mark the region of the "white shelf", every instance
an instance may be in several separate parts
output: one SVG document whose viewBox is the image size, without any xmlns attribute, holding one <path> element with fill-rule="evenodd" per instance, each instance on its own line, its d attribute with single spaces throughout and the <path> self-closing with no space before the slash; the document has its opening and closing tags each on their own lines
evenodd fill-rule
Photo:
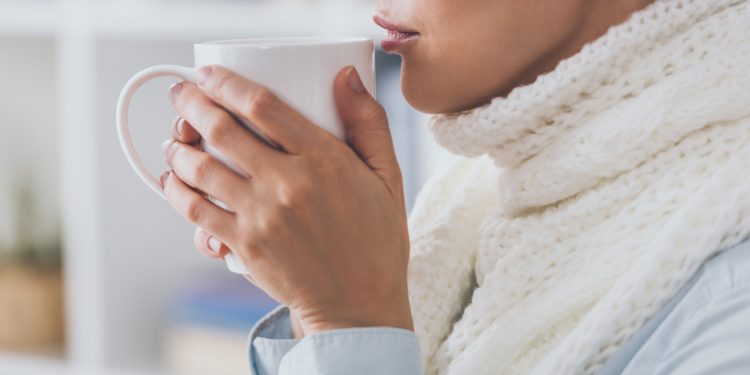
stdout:
<svg viewBox="0 0 750 375">
<path fill-rule="evenodd" d="M 29 36 L 34 37 L 45 36 L 49 37 L 55 33 L 58 23 L 58 4 L 49 0 L 32 1 L 24 0 L 11 0 L 0 3 L 0 36 Z"/>
<path fill-rule="evenodd" d="M 159 1 L 111 1 L 98 3 L 94 17 L 96 34 L 101 37 L 144 37 L 162 39 L 193 37 L 208 37 L 228 35 L 235 37 L 265 35 L 310 35 L 353 34 L 372 37 L 382 34 L 370 19 L 375 6 L 368 2 L 315 3 L 309 4 L 272 1 L 244 2 L 233 1 L 189 2 L 180 3 Z"/>
<path fill-rule="evenodd" d="M 21 354 L 0 352 L 0 374 L 27 375 L 72 375 L 70 370 L 64 359 L 50 356 Z"/>
<path fill-rule="evenodd" d="M 338 35 L 345 34 L 376 38 L 383 32 L 370 20 L 375 7 L 374 2 L 360 1 L 330 1 L 322 3 L 297 3 L 289 1 L 263 0 L 245 2 L 220 0 L 213 1 L 117 0 L 92 1 L 88 7 L 66 2 L 59 3 L 51 0 L 28 1 L 20 0 L 0 1 L 0 36 L 54 36 L 65 27 L 75 27 L 76 31 L 85 30 L 92 31 L 97 38 L 147 38 L 151 40 L 189 39 L 223 37 L 247 37 L 269 35 Z M 62 23 L 63 13 L 76 21 Z"/>
<path fill-rule="evenodd" d="M 75 368 L 66 362 L 63 358 L 51 356 L 24 354 L 0 352 L 0 374 L 7 375 L 164 375 L 161 371 L 153 370 L 127 371 L 129 370 L 107 370 L 103 372 L 99 369 L 91 369 Z"/>
</svg>

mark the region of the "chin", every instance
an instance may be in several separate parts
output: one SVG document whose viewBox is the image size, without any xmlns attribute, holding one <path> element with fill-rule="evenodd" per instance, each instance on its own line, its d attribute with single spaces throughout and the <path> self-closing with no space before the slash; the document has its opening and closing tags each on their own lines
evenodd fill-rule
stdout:
<svg viewBox="0 0 750 375">
<path fill-rule="evenodd" d="M 486 98 L 478 99 L 470 94 L 473 93 L 460 93 L 456 85 L 445 79 L 445 75 L 440 72 L 431 73 L 429 68 L 415 68 L 411 66 L 404 60 L 401 72 L 401 87 L 402 93 L 409 104 L 418 111 L 427 114 L 446 114 L 464 111 L 478 107 L 486 103 Z"/>
<path fill-rule="evenodd" d="M 418 90 L 410 89 L 410 86 L 402 80 L 401 89 L 404 97 L 411 107 L 422 113 L 428 114 L 432 114 L 449 113 L 444 111 L 442 107 L 438 105 L 432 100 L 421 94 Z"/>
<path fill-rule="evenodd" d="M 450 104 L 450 96 L 446 90 L 429 84 L 421 79 L 417 79 L 407 74 L 402 69 L 401 84 L 401 89 L 405 99 L 413 108 L 420 112 L 427 114 L 440 114 L 456 112 L 455 107 Z"/>
</svg>

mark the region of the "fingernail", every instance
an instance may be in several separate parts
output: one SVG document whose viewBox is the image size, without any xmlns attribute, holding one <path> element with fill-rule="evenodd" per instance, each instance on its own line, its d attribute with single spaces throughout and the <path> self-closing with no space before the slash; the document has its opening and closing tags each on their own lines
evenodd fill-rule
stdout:
<svg viewBox="0 0 750 375">
<path fill-rule="evenodd" d="M 221 247 L 221 242 L 211 235 L 208 240 L 208 245 L 211 250 L 217 253 L 220 251 Z"/>
<path fill-rule="evenodd" d="M 200 85 L 204 85 L 214 70 L 214 66 L 203 66 L 197 71 L 198 77 L 197 83 Z"/>
<path fill-rule="evenodd" d="M 171 102 L 174 103 L 177 97 L 181 91 L 183 87 L 183 82 L 179 82 L 174 84 L 169 88 L 169 97 Z"/>
<path fill-rule="evenodd" d="M 160 181 L 162 188 L 163 190 L 165 186 L 165 183 L 167 180 L 170 174 L 170 171 L 165 171 L 160 177 Z"/>
<path fill-rule="evenodd" d="M 347 80 L 351 90 L 356 93 L 362 93 L 366 90 L 361 80 L 358 73 L 354 67 L 350 67 L 347 73 Z"/>
<path fill-rule="evenodd" d="M 180 117 L 178 117 L 174 125 L 175 129 L 175 133 L 179 136 L 182 136 L 182 132 L 184 124 L 184 119 Z"/>
</svg>

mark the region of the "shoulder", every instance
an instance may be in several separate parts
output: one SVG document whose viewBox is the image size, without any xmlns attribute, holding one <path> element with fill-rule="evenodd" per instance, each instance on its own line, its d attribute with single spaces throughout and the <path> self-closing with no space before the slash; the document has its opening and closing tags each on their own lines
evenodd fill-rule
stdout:
<svg viewBox="0 0 750 375">
<path fill-rule="evenodd" d="M 719 253 L 705 262 L 694 278 L 691 285 L 687 286 L 684 296 L 664 322 L 666 330 L 661 330 L 657 336 L 665 344 L 661 351 L 661 358 L 654 373 L 663 374 L 681 373 L 690 374 L 707 373 L 744 374 L 750 366 L 750 241 L 745 241 Z"/>
<path fill-rule="evenodd" d="M 694 290 L 688 293 L 687 298 L 692 298 L 694 309 L 677 329 L 667 351 L 659 373 L 705 373 L 746 374 L 750 365 L 750 241 L 746 241 L 716 255 L 705 263 L 697 277 Z"/>
<path fill-rule="evenodd" d="M 734 291 L 740 291 L 750 289 L 750 239 L 721 252 L 707 261 L 702 268 L 702 272 L 698 277 L 704 281 L 708 299 L 720 299 L 729 293 L 730 294 Z"/>
<path fill-rule="evenodd" d="M 722 251 L 705 261 L 695 274 L 672 301 L 674 308 L 670 313 L 671 317 L 678 316 L 682 327 L 686 320 L 698 320 L 716 310 L 720 309 L 728 304 L 734 304 L 738 300 L 742 300 L 744 309 L 750 309 L 750 268 L 750 238 Z"/>
<path fill-rule="evenodd" d="M 746 240 L 722 251 L 707 260 L 673 301 L 674 307 L 665 320 L 675 322 L 674 333 L 671 341 L 677 346 L 716 326 L 726 323 L 732 315 L 750 313 L 750 240 Z M 750 318 L 741 322 L 744 329 L 750 330 Z M 684 338 L 678 334 L 683 332 Z"/>
<path fill-rule="evenodd" d="M 692 320 L 697 319 L 703 314 L 722 305 L 738 297 L 743 297 L 745 292 L 750 288 L 750 239 L 726 249 L 707 259 L 670 303 L 673 307 L 669 309 L 669 317 L 679 316 L 681 322 L 688 318 Z"/>
<path fill-rule="evenodd" d="M 718 331 L 721 327 L 747 331 L 748 348 L 750 348 L 750 239 L 741 243 L 725 250 L 706 261 L 696 275 L 694 285 L 687 293 L 685 299 L 691 303 L 692 311 L 688 316 L 690 321 L 684 325 L 685 331 L 693 337 L 702 336 L 707 332 Z"/>
<path fill-rule="evenodd" d="M 599 374 L 690 374 L 720 373 L 725 374 L 746 374 L 750 366 L 750 239 L 723 251 L 706 261 L 675 297 L 642 329 L 617 352 L 610 359 Z"/>
</svg>

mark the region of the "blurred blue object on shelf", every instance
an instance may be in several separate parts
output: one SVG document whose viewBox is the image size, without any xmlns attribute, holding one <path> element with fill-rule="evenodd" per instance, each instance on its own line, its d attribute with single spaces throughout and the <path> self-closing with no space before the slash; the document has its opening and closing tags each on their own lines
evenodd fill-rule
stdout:
<svg viewBox="0 0 750 375">
<path fill-rule="evenodd" d="M 192 285 L 184 287 L 174 300 L 170 310 L 172 323 L 179 325 L 186 325 L 246 332 L 268 312 L 279 304 L 272 299 L 264 292 L 247 281 L 244 277 L 229 274 L 227 275 L 219 275 Z"/>
<path fill-rule="evenodd" d="M 249 364 L 247 356 L 249 331 L 255 323 L 279 304 L 241 276 L 223 270 L 203 276 L 196 276 L 188 283 L 181 284 L 174 297 L 169 300 L 169 327 L 165 335 L 164 348 L 165 371 L 171 375 L 202 375 L 206 374 L 243 375 L 247 374 Z"/>
</svg>

